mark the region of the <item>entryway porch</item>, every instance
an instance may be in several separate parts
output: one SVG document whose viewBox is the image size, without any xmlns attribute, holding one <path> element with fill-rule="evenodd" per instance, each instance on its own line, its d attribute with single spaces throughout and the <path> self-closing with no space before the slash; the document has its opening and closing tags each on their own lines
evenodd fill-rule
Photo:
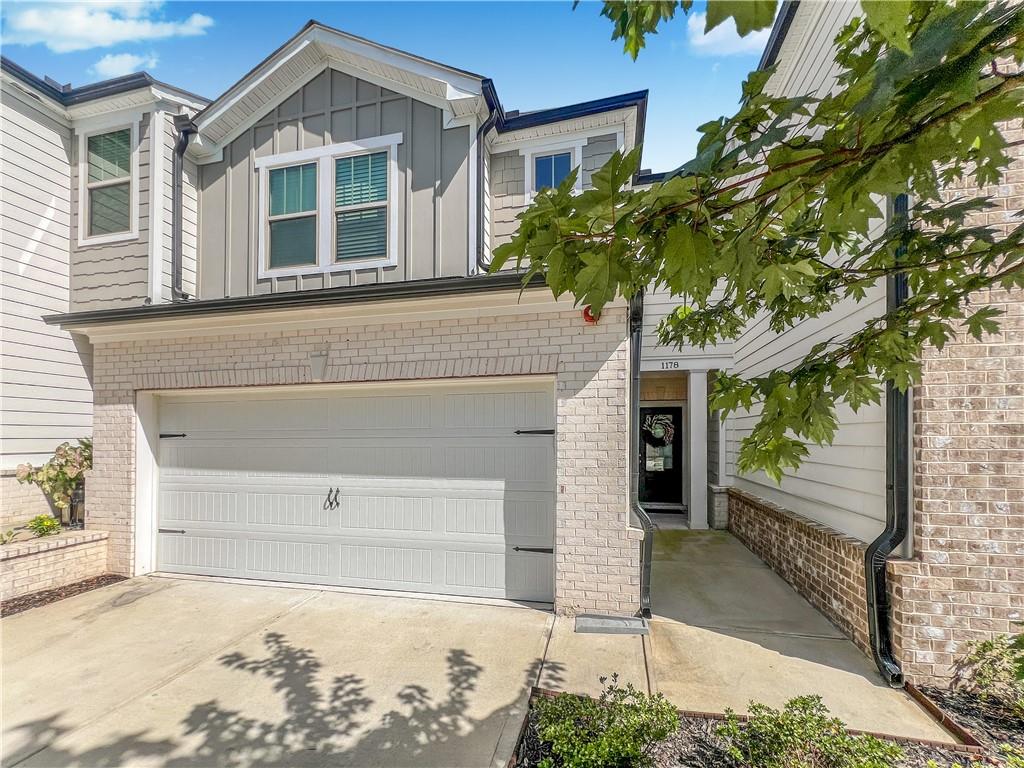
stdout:
<svg viewBox="0 0 1024 768">
<path fill-rule="evenodd" d="M 656 518 L 651 592 L 653 616 L 650 629 L 652 684 L 681 709 L 700 711 L 746 710 L 752 700 L 778 707 L 793 697 L 811 694 L 821 696 L 826 706 L 852 728 L 949 742 L 950 737 L 903 691 L 887 687 L 871 661 L 842 633 L 736 538 L 724 531 L 693 531 L 671 527 L 672 519 Z"/>
</svg>

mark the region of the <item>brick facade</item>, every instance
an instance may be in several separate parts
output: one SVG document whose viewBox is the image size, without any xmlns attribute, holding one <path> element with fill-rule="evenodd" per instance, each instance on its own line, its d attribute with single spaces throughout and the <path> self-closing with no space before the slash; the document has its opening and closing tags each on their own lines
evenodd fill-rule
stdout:
<svg viewBox="0 0 1024 768">
<path fill-rule="evenodd" d="M 937 680 L 949 677 L 952 659 L 965 642 L 1015 630 L 1011 622 L 1024 620 L 1024 291 L 993 291 L 974 297 L 974 306 L 993 305 L 1005 311 L 1001 332 L 976 341 L 962 332 L 942 350 L 929 349 L 923 359 L 923 380 L 915 392 L 914 438 L 914 562 L 898 564 L 897 645 L 902 648 L 905 670 L 913 680 Z M 992 198 L 997 208 L 976 222 L 999 226 L 1005 233 L 1022 221 L 1018 215 L 1024 207 L 1024 121 L 1018 120 L 1000 126 L 1014 159 L 1001 184 L 979 190 L 962 184 L 946 188 L 946 200 L 982 194 Z"/>
<path fill-rule="evenodd" d="M 629 525 L 627 490 L 627 380 L 628 346 L 625 308 L 607 308 L 598 325 L 583 324 L 578 310 L 554 310 L 538 314 L 516 314 L 355 326 L 325 323 L 314 330 L 291 330 L 98 343 L 94 351 L 94 467 L 89 489 L 90 527 L 110 532 L 110 571 L 130 576 L 133 566 L 135 402 L 137 390 L 299 384 L 310 384 L 309 353 L 325 350 L 330 354 L 323 382 L 385 381 L 552 373 L 556 378 L 557 486 L 555 558 L 555 609 L 563 613 L 586 611 L 632 614 L 639 608 L 640 532 Z"/>
<path fill-rule="evenodd" d="M 107 573 L 107 533 L 102 531 L 70 531 L 53 536 L 17 541 L 4 546 L 0 551 L 0 599 L 5 600 L 48 589 L 64 586 Z"/>
<path fill-rule="evenodd" d="M 14 475 L 2 475 L 0 479 L 0 531 L 4 531 L 24 523 L 35 516 L 52 512 L 50 505 L 42 492 L 36 485 L 20 484 Z"/>
</svg>

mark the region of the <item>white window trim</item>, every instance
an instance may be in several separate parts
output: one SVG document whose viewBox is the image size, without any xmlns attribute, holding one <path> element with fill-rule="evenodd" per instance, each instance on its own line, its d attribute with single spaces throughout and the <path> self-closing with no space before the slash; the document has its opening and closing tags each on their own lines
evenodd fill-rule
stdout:
<svg viewBox="0 0 1024 768">
<path fill-rule="evenodd" d="M 585 139 L 561 143 L 561 145 L 549 145 L 531 150 L 521 149 L 520 154 L 525 157 L 525 174 L 524 178 L 527 204 L 532 203 L 538 191 L 534 189 L 534 176 L 535 162 L 537 158 L 552 155 L 570 153 L 570 169 L 579 168 L 574 189 L 577 194 L 583 192 L 582 179 L 583 175 L 582 166 L 583 147 L 587 144 Z"/>
<path fill-rule="evenodd" d="M 401 132 L 382 136 L 277 154 L 256 159 L 254 164 L 259 176 L 259 226 L 257 256 L 258 260 L 257 275 L 259 279 L 353 271 L 359 269 L 397 265 L 398 245 L 398 214 L 397 197 L 400 183 L 398 169 L 397 150 L 403 139 Z M 364 259 L 341 262 L 334 262 L 333 243 L 335 203 L 334 196 L 334 160 L 346 156 L 372 153 L 384 149 L 388 154 L 388 197 L 387 201 L 388 235 L 387 255 L 383 258 Z M 305 164 L 317 162 L 317 259 L 315 265 L 269 269 L 269 171 L 276 168 Z"/>
<path fill-rule="evenodd" d="M 140 114 L 108 124 L 100 122 L 78 133 L 78 204 L 77 243 L 78 247 L 89 247 L 136 240 L 139 238 L 139 210 L 138 200 L 140 175 L 139 170 L 139 159 L 140 145 L 139 138 Z M 130 128 L 131 166 L 129 179 L 130 189 L 129 231 L 96 236 L 88 236 L 88 193 L 87 187 L 88 167 L 87 146 L 89 137 L 125 129 Z"/>
</svg>

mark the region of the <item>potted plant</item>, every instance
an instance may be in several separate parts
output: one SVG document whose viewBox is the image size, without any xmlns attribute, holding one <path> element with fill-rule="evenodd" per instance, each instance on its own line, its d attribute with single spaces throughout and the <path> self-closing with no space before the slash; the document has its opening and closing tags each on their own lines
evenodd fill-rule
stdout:
<svg viewBox="0 0 1024 768">
<path fill-rule="evenodd" d="M 90 439 L 79 439 L 77 447 L 66 442 L 57 447 L 52 458 L 38 468 L 26 463 L 17 467 L 17 478 L 19 482 L 37 485 L 46 495 L 64 527 L 78 528 L 84 526 L 84 499 L 85 471 L 92 467 L 92 443 Z"/>
</svg>

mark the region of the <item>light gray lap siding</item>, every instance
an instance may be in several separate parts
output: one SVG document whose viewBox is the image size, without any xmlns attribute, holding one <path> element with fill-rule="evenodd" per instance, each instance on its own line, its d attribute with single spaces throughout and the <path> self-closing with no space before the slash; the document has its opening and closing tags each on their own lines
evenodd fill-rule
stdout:
<svg viewBox="0 0 1024 768">
<path fill-rule="evenodd" d="M 133 240 L 102 245 L 78 246 L 78 229 L 81 224 L 78 220 L 79 202 L 78 157 L 79 143 L 77 133 L 73 138 L 71 172 L 71 226 L 70 251 L 71 312 L 141 305 L 148 296 L 150 177 L 150 136 L 151 114 L 146 112 L 139 123 L 139 180 L 134 192 L 138 207 L 138 237 Z"/>
<path fill-rule="evenodd" d="M 444 129 L 441 110 L 332 69 L 319 74 L 225 147 L 221 161 L 199 166 L 199 240 L 198 297 L 205 298 L 258 294 L 390 281 L 397 281 L 467 274 L 469 258 L 469 127 Z M 258 205 L 258 177 L 252 166 L 256 157 L 402 132 L 404 140 L 398 148 L 399 187 L 392 192 L 398 220 L 397 265 L 296 277 L 257 278 L 258 233 L 265 215 Z"/>
</svg>

